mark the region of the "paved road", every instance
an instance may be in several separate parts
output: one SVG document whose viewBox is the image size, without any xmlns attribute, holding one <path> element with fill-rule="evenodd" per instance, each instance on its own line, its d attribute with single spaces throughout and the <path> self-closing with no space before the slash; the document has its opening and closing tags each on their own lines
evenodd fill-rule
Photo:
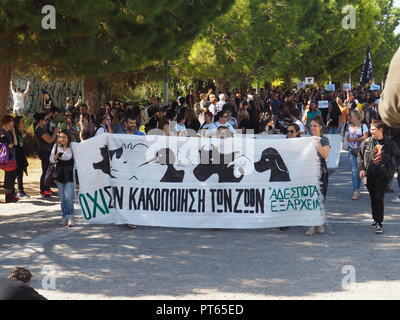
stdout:
<svg viewBox="0 0 400 320">
<path fill-rule="evenodd" d="M 41 293 L 50 299 L 262 299 L 400 299 L 400 214 L 399 205 L 392 204 L 388 201 L 394 194 L 387 194 L 385 234 L 377 236 L 368 226 L 370 222 L 369 197 L 364 189 L 361 201 L 352 201 L 350 168 L 343 153 L 340 169 L 331 177 L 327 203 L 327 216 L 333 233 L 309 237 L 304 234 L 306 227 L 295 227 L 284 233 L 275 229 L 261 230 L 201 230 L 141 227 L 135 230 L 122 226 L 107 225 L 99 226 L 85 225 L 81 218 L 78 228 L 71 229 L 57 227 L 59 207 L 57 202 L 34 199 L 15 204 L 0 204 L 0 276 L 5 276 L 12 266 L 24 266 L 29 268 L 34 276 L 33 286 Z M 43 269 L 46 265 L 56 269 L 56 290 L 42 290 Z M 346 265 L 354 266 L 356 283 L 351 287 L 342 287 L 343 269 Z"/>
</svg>

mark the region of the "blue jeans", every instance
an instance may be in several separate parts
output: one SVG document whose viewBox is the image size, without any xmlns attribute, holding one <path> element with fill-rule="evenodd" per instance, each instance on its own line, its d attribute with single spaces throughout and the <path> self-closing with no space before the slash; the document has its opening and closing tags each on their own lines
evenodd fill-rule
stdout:
<svg viewBox="0 0 400 320">
<path fill-rule="evenodd" d="M 74 216 L 75 212 L 74 211 L 74 182 L 62 183 L 55 181 L 56 184 L 58 189 L 58 193 L 60 198 L 61 203 L 62 217 L 70 217 Z"/>
<path fill-rule="evenodd" d="M 352 179 L 353 191 L 358 191 L 360 188 L 361 184 L 361 180 L 359 176 L 359 172 L 357 162 L 357 157 L 355 156 L 349 151 L 349 156 L 351 167 L 352 175 Z"/>
<path fill-rule="evenodd" d="M 334 127 L 330 127 L 328 135 L 329 134 L 338 134 L 339 133 L 339 129 Z"/>
</svg>

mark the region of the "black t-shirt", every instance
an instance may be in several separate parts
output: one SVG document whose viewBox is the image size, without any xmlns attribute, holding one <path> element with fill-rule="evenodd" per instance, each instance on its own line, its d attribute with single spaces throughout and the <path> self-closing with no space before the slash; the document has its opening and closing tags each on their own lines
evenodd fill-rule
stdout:
<svg viewBox="0 0 400 320">
<path fill-rule="evenodd" d="M 47 143 L 44 139 L 43 141 L 42 135 L 47 134 L 51 135 L 45 128 L 37 127 L 35 131 L 35 137 L 38 144 L 39 148 L 38 150 L 41 152 L 46 152 L 51 153 L 52 148 L 52 144 Z"/>
<path fill-rule="evenodd" d="M 18 280 L 0 279 L 0 300 L 48 300 L 42 296 L 31 287 L 22 282 Z"/>
</svg>

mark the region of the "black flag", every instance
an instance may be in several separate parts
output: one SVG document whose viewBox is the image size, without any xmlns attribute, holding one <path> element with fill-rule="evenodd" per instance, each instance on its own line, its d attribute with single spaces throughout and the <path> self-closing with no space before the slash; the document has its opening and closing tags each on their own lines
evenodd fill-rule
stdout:
<svg viewBox="0 0 400 320">
<path fill-rule="evenodd" d="M 363 87 L 372 79 L 372 70 L 373 72 L 372 61 L 371 56 L 370 47 L 368 47 L 365 60 L 364 59 L 364 63 L 360 80 L 360 86 Z"/>
</svg>

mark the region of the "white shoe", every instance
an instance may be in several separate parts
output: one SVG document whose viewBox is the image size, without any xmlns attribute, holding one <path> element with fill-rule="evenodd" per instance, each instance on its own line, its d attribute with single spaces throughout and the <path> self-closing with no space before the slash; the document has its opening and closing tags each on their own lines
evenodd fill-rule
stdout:
<svg viewBox="0 0 400 320">
<path fill-rule="evenodd" d="M 353 193 L 352 200 L 360 200 L 360 198 L 361 196 L 359 191 L 356 191 Z"/>
<path fill-rule="evenodd" d="M 72 218 L 68 218 L 68 227 L 74 227 L 75 225 L 74 217 L 70 217 Z"/>
<path fill-rule="evenodd" d="M 312 227 L 310 227 L 306 233 L 306 235 L 310 235 L 310 236 L 315 234 L 316 233 L 315 228 L 313 225 Z"/>
<path fill-rule="evenodd" d="M 325 232 L 325 229 L 323 225 L 322 226 L 318 226 L 317 228 L 317 232 L 321 234 Z"/>
<path fill-rule="evenodd" d="M 66 217 L 62 217 L 62 219 L 59 224 L 61 226 L 67 226 L 68 222 Z"/>
<path fill-rule="evenodd" d="M 395 198 L 394 198 L 391 200 L 389 200 L 393 203 L 400 203 L 400 196 Z"/>
</svg>

